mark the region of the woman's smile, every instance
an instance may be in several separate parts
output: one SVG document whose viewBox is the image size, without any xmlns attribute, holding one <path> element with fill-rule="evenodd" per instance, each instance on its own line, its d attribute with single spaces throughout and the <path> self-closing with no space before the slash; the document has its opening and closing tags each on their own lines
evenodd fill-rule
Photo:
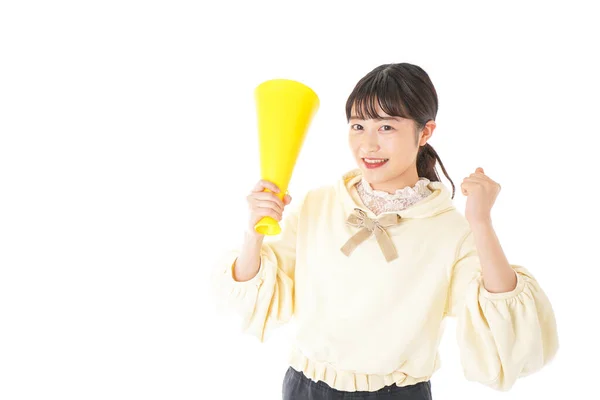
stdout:
<svg viewBox="0 0 600 400">
<path fill-rule="evenodd" d="M 363 163 L 367 169 L 373 169 L 378 168 L 386 164 L 389 160 L 390 159 L 380 158 L 362 158 Z"/>
</svg>

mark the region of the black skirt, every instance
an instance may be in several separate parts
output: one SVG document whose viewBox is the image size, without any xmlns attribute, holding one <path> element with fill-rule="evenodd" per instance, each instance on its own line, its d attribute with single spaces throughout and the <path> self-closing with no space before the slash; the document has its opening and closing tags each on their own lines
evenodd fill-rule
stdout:
<svg viewBox="0 0 600 400">
<path fill-rule="evenodd" d="M 283 400 L 333 400 L 352 399 L 357 400 L 361 399 L 416 400 L 432 400 L 431 389 L 431 384 L 429 380 L 415 384 L 400 387 L 395 384 L 390 385 L 373 392 L 365 391 L 356 391 L 352 392 L 342 391 L 333 388 L 322 381 L 315 382 L 304 375 L 302 371 L 297 371 L 290 366 L 287 371 L 284 378 L 282 389 Z"/>
</svg>

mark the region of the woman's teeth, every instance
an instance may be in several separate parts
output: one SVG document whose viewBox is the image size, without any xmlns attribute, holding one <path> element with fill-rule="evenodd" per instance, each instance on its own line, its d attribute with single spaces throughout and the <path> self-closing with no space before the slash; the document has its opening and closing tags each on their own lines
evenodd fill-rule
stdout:
<svg viewBox="0 0 600 400">
<path fill-rule="evenodd" d="M 374 164 L 379 163 L 381 163 L 387 161 L 387 159 L 365 159 L 364 158 L 365 162 Z"/>
<path fill-rule="evenodd" d="M 367 168 L 377 168 L 385 164 L 389 159 L 369 159 L 363 158 L 364 163 Z"/>
</svg>

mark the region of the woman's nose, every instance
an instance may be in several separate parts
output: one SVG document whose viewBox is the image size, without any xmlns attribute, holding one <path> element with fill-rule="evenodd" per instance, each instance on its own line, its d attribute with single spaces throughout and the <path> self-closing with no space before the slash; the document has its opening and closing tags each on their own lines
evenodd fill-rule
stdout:
<svg viewBox="0 0 600 400">
<path fill-rule="evenodd" d="M 361 147 L 364 152 L 364 153 L 368 153 L 375 152 L 379 150 L 379 147 L 377 133 L 367 133 L 364 135 L 364 139 Z"/>
</svg>

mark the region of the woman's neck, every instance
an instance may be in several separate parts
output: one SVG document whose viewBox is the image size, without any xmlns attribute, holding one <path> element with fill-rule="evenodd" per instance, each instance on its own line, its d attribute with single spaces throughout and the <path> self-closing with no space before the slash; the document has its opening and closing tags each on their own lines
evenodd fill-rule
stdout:
<svg viewBox="0 0 600 400">
<path fill-rule="evenodd" d="M 403 174 L 383 182 L 376 182 L 378 181 L 370 182 L 365 175 L 363 177 L 364 181 L 368 183 L 373 190 L 385 192 L 391 194 L 395 194 L 399 190 L 401 190 L 407 187 L 414 187 L 420 179 L 418 175 L 416 170 L 414 171 L 408 171 Z"/>
</svg>

